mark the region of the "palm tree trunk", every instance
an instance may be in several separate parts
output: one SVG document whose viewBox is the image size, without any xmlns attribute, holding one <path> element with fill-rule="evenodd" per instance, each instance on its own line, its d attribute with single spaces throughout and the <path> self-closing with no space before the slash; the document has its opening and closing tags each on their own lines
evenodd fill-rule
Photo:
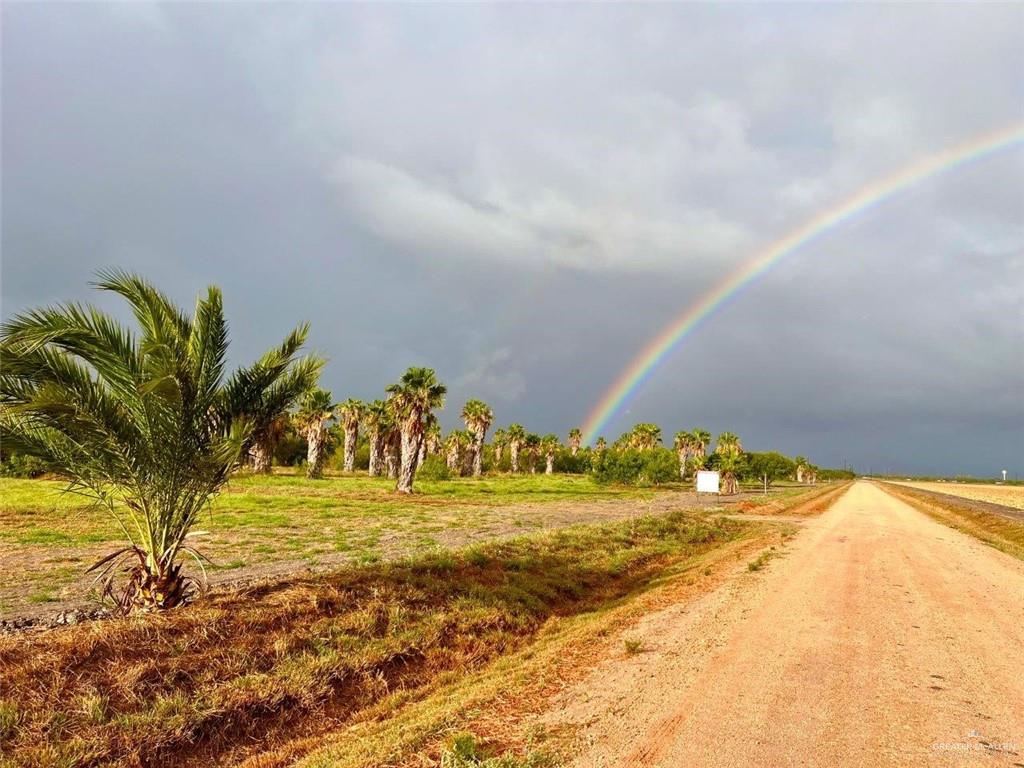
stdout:
<svg viewBox="0 0 1024 768">
<path fill-rule="evenodd" d="M 554 454 L 550 453 L 546 455 L 546 465 L 545 474 L 549 475 L 553 474 Z"/>
<path fill-rule="evenodd" d="M 496 443 L 494 445 L 494 462 L 496 471 L 500 466 L 503 456 L 503 445 Z"/>
<path fill-rule="evenodd" d="M 417 463 L 420 445 L 419 430 L 421 426 L 419 413 L 413 413 L 403 424 L 401 430 L 401 444 L 400 467 L 396 490 L 402 493 L 411 493 L 413 489 L 413 484 Z"/>
<path fill-rule="evenodd" d="M 176 563 L 165 569 L 158 567 L 153 571 L 151 564 L 134 569 L 136 586 L 129 586 L 120 602 L 120 609 L 124 612 L 147 612 L 172 608 L 181 604 L 187 596 L 186 591 L 187 583 L 181 572 L 181 563 Z"/>
<path fill-rule="evenodd" d="M 427 448 L 426 441 L 422 438 L 419 442 L 418 456 L 417 461 L 417 466 L 421 466 L 425 460 L 427 452 Z"/>
<path fill-rule="evenodd" d="M 250 454 L 252 469 L 253 473 L 266 474 L 270 474 L 273 451 L 273 447 L 270 440 L 266 436 L 255 440 L 250 450 Z"/>
<path fill-rule="evenodd" d="M 322 477 L 323 463 L 323 448 L 325 432 L 322 425 L 314 425 L 307 431 L 307 478 L 312 479 L 318 479 Z"/>
<path fill-rule="evenodd" d="M 381 469 L 384 438 L 383 434 L 379 431 L 375 431 L 370 435 L 369 446 L 370 451 L 369 456 L 369 466 L 368 473 L 370 477 L 376 477 L 380 476 L 382 472 L 382 467 Z"/>
<path fill-rule="evenodd" d="M 388 478 L 393 479 L 398 479 L 400 456 L 400 438 L 397 432 L 390 434 L 386 443 L 386 469 Z"/>
<path fill-rule="evenodd" d="M 473 477 L 480 477 L 482 473 L 483 443 L 483 434 L 479 432 L 474 434 L 473 443 L 473 450 L 472 473 Z"/>
<path fill-rule="evenodd" d="M 685 480 L 686 476 L 687 455 L 687 451 L 682 450 L 678 450 L 677 454 L 679 462 L 679 471 L 681 480 Z"/>
<path fill-rule="evenodd" d="M 517 473 L 520 471 L 519 460 L 520 447 L 518 442 L 513 441 L 510 445 L 510 454 L 511 472 Z"/>
<path fill-rule="evenodd" d="M 344 462 L 343 467 L 345 472 L 353 472 L 358 438 L 358 422 L 354 424 L 345 424 L 344 431 L 345 435 L 344 452 Z"/>
</svg>

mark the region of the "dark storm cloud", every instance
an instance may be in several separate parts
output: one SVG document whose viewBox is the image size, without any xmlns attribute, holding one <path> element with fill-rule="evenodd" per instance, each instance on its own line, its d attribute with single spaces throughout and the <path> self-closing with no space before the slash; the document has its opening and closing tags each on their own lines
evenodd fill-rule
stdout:
<svg viewBox="0 0 1024 768">
<path fill-rule="evenodd" d="M 331 358 L 326 383 L 339 396 L 373 397 L 409 363 L 433 364 L 452 390 L 447 426 L 469 395 L 490 400 L 501 424 L 516 419 L 543 433 L 578 425 L 619 371 L 665 323 L 753 251 L 917 157 L 1023 119 L 1024 8 L 1011 6 L 498 6 L 108 5 L 8 4 L 3 7 L 3 314 L 48 301 L 89 297 L 86 283 L 99 266 L 119 265 L 148 275 L 185 304 L 210 281 L 225 289 L 238 359 L 251 357 L 301 319 L 313 321 L 313 344 Z M 738 431 L 752 448 L 776 447 L 826 463 L 907 471 L 1023 472 L 1024 440 L 1024 153 L 1016 149 L 916 187 L 796 253 L 685 341 L 607 429 L 611 438 L 637 420 Z"/>
</svg>

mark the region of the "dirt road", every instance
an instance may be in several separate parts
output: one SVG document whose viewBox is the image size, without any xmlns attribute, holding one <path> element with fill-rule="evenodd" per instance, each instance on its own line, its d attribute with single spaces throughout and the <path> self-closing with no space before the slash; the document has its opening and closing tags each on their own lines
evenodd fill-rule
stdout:
<svg viewBox="0 0 1024 768">
<path fill-rule="evenodd" d="M 764 569 L 751 573 L 743 562 L 723 586 L 692 604 L 674 606 L 647 617 L 625 637 L 643 643 L 644 652 L 603 660 L 583 681 L 562 693 L 546 720 L 547 727 L 572 726 L 578 734 L 576 766 L 652 766 L 678 768 L 705 766 L 1024 766 L 1024 564 L 935 522 L 868 482 L 859 482 L 821 517 L 810 520 L 787 548 Z"/>
</svg>

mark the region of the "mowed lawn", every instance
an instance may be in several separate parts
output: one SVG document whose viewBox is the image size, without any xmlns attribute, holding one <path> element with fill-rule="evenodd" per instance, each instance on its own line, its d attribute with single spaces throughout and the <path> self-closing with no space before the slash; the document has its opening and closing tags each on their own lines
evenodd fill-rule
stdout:
<svg viewBox="0 0 1024 768">
<path fill-rule="evenodd" d="M 655 490 L 601 487 L 586 476 L 518 476 L 417 483 L 417 493 L 411 497 L 395 494 L 393 480 L 341 475 L 314 482 L 292 473 L 269 476 L 238 475 L 197 525 L 192 543 L 214 562 L 208 568 L 213 582 L 237 574 L 248 577 L 345 562 L 371 563 L 381 559 L 579 522 L 594 522 L 623 516 L 620 501 L 646 502 L 656 494 Z M 0 483 L 0 556 L 6 577 L 0 581 L 0 617 L 46 608 L 56 609 L 55 602 L 84 600 L 91 582 L 83 570 L 125 540 L 114 520 L 83 497 L 66 492 L 62 481 L 2 479 Z"/>
</svg>

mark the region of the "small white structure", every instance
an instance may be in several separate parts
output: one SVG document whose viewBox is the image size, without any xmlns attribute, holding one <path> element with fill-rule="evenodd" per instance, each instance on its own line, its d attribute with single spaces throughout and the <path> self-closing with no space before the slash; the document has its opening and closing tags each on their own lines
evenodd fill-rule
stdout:
<svg viewBox="0 0 1024 768">
<path fill-rule="evenodd" d="M 696 481 L 696 489 L 698 493 L 711 493 L 716 494 L 720 493 L 720 479 L 719 472 L 715 471 L 698 471 Z"/>
</svg>

